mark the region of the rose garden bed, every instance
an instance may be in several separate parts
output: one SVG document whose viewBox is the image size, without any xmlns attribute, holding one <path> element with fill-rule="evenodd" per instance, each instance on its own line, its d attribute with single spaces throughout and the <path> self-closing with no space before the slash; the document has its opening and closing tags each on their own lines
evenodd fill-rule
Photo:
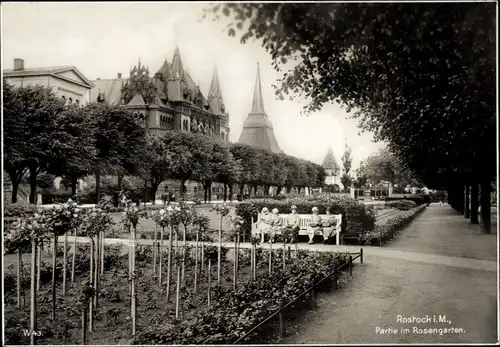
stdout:
<svg viewBox="0 0 500 347">
<path fill-rule="evenodd" d="M 217 256 L 217 247 L 205 248 L 204 270 L 200 270 L 197 292 L 194 294 L 194 261 L 192 255 L 187 257 L 184 279 L 180 288 L 180 319 L 175 319 L 175 301 L 177 272 L 173 270 L 170 291 L 170 301 L 166 300 L 166 283 L 158 284 L 158 275 L 153 272 L 151 247 L 136 249 L 136 273 L 137 307 L 136 336 L 131 338 L 131 326 L 129 284 L 127 265 L 128 257 L 119 246 L 106 247 L 104 255 L 104 271 L 100 281 L 98 303 L 95 309 L 93 330 L 88 336 L 88 344 L 224 344 L 240 337 L 276 309 L 281 301 L 293 297 L 329 273 L 334 268 L 347 260 L 348 254 L 330 253 L 316 253 L 290 250 L 286 252 L 285 270 L 283 270 L 283 248 L 273 250 L 273 275 L 269 276 L 268 250 L 257 248 L 257 277 L 254 281 L 247 250 L 240 250 L 237 287 L 233 287 L 234 262 L 224 257 L 221 285 L 217 284 L 216 268 L 212 267 L 211 306 L 207 305 L 208 288 L 207 263 L 210 258 L 213 265 Z M 88 280 L 90 263 L 88 246 L 78 246 L 74 283 L 69 282 L 65 299 L 61 293 L 62 263 L 59 258 L 56 269 L 57 293 L 57 312 L 55 322 L 50 319 L 50 306 L 52 269 L 50 263 L 42 262 L 40 274 L 40 289 L 37 296 L 39 344 L 80 344 L 81 326 L 81 316 L 80 293 Z M 16 285 L 15 264 L 5 270 L 5 335 L 7 344 L 29 344 L 29 337 L 23 335 L 23 329 L 29 329 L 29 263 L 22 267 L 21 285 L 24 303 L 19 310 L 16 305 Z M 262 342 L 262 336 L 271 337 L 276 331 L 274 324 L 267 324 L 257 331 L 246 342 Z M 332 285 L 325 281 L 321 289 L 329 289 Z M 164 272 L 167 265 L 165 256 L 163 264 Z M 68 279 L 71 268 L 68 263 Z M 295 305 L 300 311 L 300 302 Z M 228 249 L 223 249 L 223 256 Z"/>
</svg>

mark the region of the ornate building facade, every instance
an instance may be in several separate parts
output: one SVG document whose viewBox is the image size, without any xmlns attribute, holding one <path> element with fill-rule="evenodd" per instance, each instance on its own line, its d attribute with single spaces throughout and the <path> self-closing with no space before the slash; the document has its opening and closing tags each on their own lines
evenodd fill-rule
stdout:
<svg viewBox="0 0 500 347">
<path fill-rule="evenodd" d="M 341 169 L 337 162 L 335 156 L 331 147 L 329 147 L 324 159 L 322 165 L 327 175 L 325 179 L 325 185 L 338 185 L 342 190 L 342 185 L 340 181 L 340 175 Z"/>
<path fill-rule="evenodd" d="M 219 137 L 228 142 L 229 136 L 229 115 L 225 107 L 216 69 L 214 71 L 207 97 L 202 93 L 199 86 L 184 68 L 179 50 L 176 48 L 171 64 L 166 60 L 156 73 L 151 74 L 149 68 L 140 62 L 130 70 L 128 78 L 123 78 L 120 72 L 116 78 L 110 79 L 98 79 L 93 82 L 95 86 L 91 91 L 90 96 L 91 101 L 105 101 L 112 104 L 121 105 L 132 111 L 134 115 L 144 126 L 149 133 L 160 133 L 167 130 L 178 130 L 192 132 L 199 132 L 211 137 Z"/>
</svg>

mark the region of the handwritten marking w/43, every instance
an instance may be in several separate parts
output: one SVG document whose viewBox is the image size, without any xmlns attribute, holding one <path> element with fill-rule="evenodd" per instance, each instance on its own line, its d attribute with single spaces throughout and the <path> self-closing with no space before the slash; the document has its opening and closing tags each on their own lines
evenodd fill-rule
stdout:
<svg viewBox="0 0 500 347">
<path fill-rule="evenodd" d="M 439 315 L 426 315 L 421 317 L 415 316 L 411 316 L 405 317 L 401 315 L 397 315 L 396 319 L 397 323 L 403 324 L 424 323 L 444 323 L 451 324 L 451 321 L 447 319 L 446 315 L 442 315 L 438 314 Z"/>
<path fill-rule="evenodd" d="M 32 335 L 36 336 L 40 336 L 43 334 L 39 331 L 27 329 L 23 329 L 23 332 L 24 336 L 32 336 Z"/>
</svg>

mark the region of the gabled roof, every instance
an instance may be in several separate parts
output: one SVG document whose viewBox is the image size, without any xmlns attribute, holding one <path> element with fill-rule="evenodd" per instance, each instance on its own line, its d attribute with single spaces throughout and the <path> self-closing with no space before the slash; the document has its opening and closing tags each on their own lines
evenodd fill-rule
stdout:
<svg viewBox="0 0 500 347">
<path fill-rule="evenodd" d="M 74 83 L 77 83 L 90 89 L 95 85 L 89 80 L 74 66 L 60 66 L 58 67 L 29 68 L 20 70 L 7 69 L 3 71 L 4 77 L 21 77 L 46 75 L 50 75 L 54 77 L 70 81 Z M 71 71 L 75 73 L 77 77 L 81 79 L 81 81 L 76 81 L 67 77 L 63 76 L 62 74 L 69 71 Z"/>
<path fill-rule="evenodd" d="M 135 94 L 131 101 L 126 105 L 128 106 L 144 106 L 145 104 L 144 98 L 143 98 L 141 94 L 137 93 L 138 94 Z"/>
<path fill-rule="evenodd" d="M 325 157 L 322 165 L 324 169 L 340 169 L 340 167 L 337 162 L 333 153 L 333 151 L 331 147 L 329 147 L 328 151 Z"/>
<path fill-rule="evenodd" d="M 104 95 L 105 100 L 111 104 L 117 105 L 121 103 L 121 94 L 122 84 L 125 84 L 129 79 L 106 79 L 104 80 L 99 80 L 93 81 L 95 86 L 90 91 L 90 102 L 96 101 L 100 93 Z"/>
</svg>

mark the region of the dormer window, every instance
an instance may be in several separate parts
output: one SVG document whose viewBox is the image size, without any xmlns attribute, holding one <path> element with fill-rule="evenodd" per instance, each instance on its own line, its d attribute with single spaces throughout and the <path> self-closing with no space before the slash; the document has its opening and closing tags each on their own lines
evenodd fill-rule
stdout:
<svg viewBox="0 0 500 347">
<path fill-rule="evenodd" d="M 76 99 L 75 102 L 76 106 L 79 106 L 79 102 L 80 103 L 78 99 Z"/>
<path fill-rule="evenodd" d="M 73 101 L 72 98 L 69 98 L 68 100 L 68 104 L 72 104 Z"/>
<path fill-rule="evenodd" d="M 66 98 L 63 94 L 62 99 L 64 102 L 65 105 L 66 103 Z"/>
</svg>

